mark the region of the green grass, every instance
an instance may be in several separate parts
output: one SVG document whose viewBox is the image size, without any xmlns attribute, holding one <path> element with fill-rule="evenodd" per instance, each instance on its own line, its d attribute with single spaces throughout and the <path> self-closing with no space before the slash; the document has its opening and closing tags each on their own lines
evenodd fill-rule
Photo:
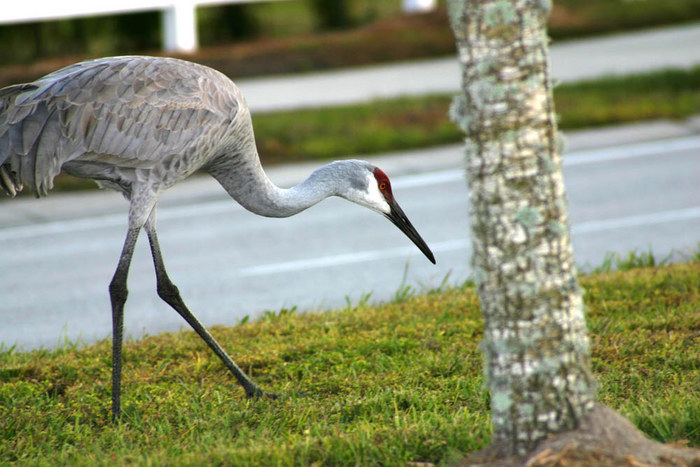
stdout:
<svg viewBox="0 0 700 467">
<path fill-rule="evenodd" d="M 614 271 L 626 271 L 637 268 L 648 268 L 660 266 L 668 266 L 671 262 L 678 261 L 700 263 L 700 242 L 697 247 L 683 250 L 674 250 L 666 256 L 658 259 L 653 253 L 651 247 L 646 251 L 633 250 L 623 255 L 611 252 L 606 253 L 602 262 L 599 266 L 592 268 L 586 264 L 580 269 L 585 273 L 600 273 Z"/>
<path fill-rule="evenodd" d="M 420 148 L 459 142 L 463 137 L 461 131 L 448 119 L 447 112 L 452 98 L 448 94 L 383 100 L 340 107 L 254 115 L 253 119 L 260 153 L 266 162 L 275 162 L 308 159 L 324 159 L 397 150 Z M 569 130 L 665 118 L 679 119 L 700 113 L 700 66 L 687 70 L 666 70 L 636 75 L 604 78 L 558 86 L 554 91 L 555 105 L 560 118 L 560 129 Z"/>
<path fill-rule="evenodd" d="M 700 113 L 700 65 L 687 70 L 665 70 L 629 76 L 612 77 L 558 86 L 554 91 L 556 108 L 561 118 L 560 124 L 563 129 L 573 129 L 663 118 L 678 119 Z"/>
<path fill-rule="evenodd" d="M 488 398 L 482 387 L 480 343 L 482 324 L 475 290 L 468 284 L 423 294 L 407 293 L 403 283 L 394 303 L 370 305 L 366 296 L 360 303 L 326 313 L 270 312 L 254 323 L 247 320 L 235 327 L 214 327 L 213 332 L 238 363 L 265 388 L 287 394 L 282 400 L 247 400 L 220 363 L 193 332 L 162 334 L 125 345 L 123 424 L 114 427 L 110 422 L 110 343 L 106 341 L 80 349 L 72 344 L 60 349 L 22 353 L 4 347 L 0 352 L 0 461 L 36 465 L 67 464 L 300 465 L 401 465 L 409 461 L 444 463 L 489 443 Z M 600 384 L 599 399 L 624 414 L 651 437 L 663 441 L 688 440 L 690 445 L 700 446 L 700 345 L 700 267 L 698 262 L 593 275 L 582 278 L 592 341 L 594 370 Z"/>
<path fill-rule="evenodd" d="M 651 248 L 646 252 L 638 252 L 635 250 L 625 255 L 620 255 L 615 253 L 609 252 L 605 254 L 601 266 L 594 268 L 592 272 L 608 272 L 614 270 L 625 271 L 636 268 L 643 267 L 665 266 L 670 263 L 673 253 L 659 260 L 653 254 Z"/>
<path fill-rule="evenodd" d="M 431 146 L 459 141 L 459 131 L 447 117 L 450 96 L 428 96 L 415 98 L 402 98 L 329 108 L 282 112 L 254 115 L 253 120 L 259 152 L 264 161 L 277 162 L 310 159 L 326 159 L 361 154 L 370 154 L 396 150 Z"/>
</svg>

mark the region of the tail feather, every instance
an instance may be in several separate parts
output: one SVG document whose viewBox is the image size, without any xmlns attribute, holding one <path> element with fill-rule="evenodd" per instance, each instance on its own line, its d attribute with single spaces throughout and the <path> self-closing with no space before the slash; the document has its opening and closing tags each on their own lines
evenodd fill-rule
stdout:
<svg viewBox="0 0 700 467">
<path fill-rule="evenodd" d="M 32 83 L 26 83 L 7 87 L 0 90 L 0 190 L 13 197 L 23 189 L 22 179 L 33 180 L 35 163 L 32 157 L 27 157 L 27 150 L 26 146 L 30 148 L 34 145 L 34 141 L 25 141 L 21 132 L 22 121 L 26 116 L 27 110 L 32 110 L 31 105 L 24 109 L 15 105 L 17 100 L 23 93 L 37 89 L 36 85 Z M 20 128 L 14 128 L 18 120 L 20 124 Z"/>
<path fill-rule="evenodd" d="M 13 173 L 7 165 L 2 165 L 4 166 L 0 166 L 0 187 L 8 196 L 15 197 L 18 192 L 22 191 L 23 187 L 21 182 L 14 172 Z"/>
</svg>

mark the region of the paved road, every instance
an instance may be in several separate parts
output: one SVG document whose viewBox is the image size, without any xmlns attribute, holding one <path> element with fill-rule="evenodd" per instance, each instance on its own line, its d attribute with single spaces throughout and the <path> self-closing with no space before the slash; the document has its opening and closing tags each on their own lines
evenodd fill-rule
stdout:
<svg viewBox="0 0 700 467">
<path fill-rule="evenodd" d="M 233 324 L 245 315 L 297 305 L 303 310 L 343 306 L 347 297 L 356 302 L 363 293 L 372 292 L 374 300 L 388 300 L 401 284 L 405 268 L 409 285 L 437 286 L 448 273 L 455 282 L 468 278 L 467 191 L 462 180 L 459 146 L 375 158 L 393 177 L 396 197 L 435 253 L 439 265 L 433 266 L 384 218 L 339 199 L 329 200 L 291 219 L 265 219 L 242 210 L 208 177 L 196 178 L 166 193 L 159 212 L 161 241 L 170 273 L 194 312 L 207 324 Z M 107 289 L 125 233 L 125 202 L 116 194 L 102 192 L 85 195 L 54 195 L 45 200 L 22 199 L 3 203 L 0 212 L 0 298 L 0 341 L 24 347 L 53 346 L 63 337 L 90 341 L 109 336 L 111 328 Z M 700 240 L 700 121 L 684 125 L 664 122 L 573 134 L 570 139 L 572 151 L 566 156 L 565 170 L 577 260 L 581 264 L 599 265 L 605 252 L 650 248 L 661 257 L 673 250 L 694 247 Z M 182 328 L 184 322 L 156 297 L 151 261 L 144 238 L 138 244 L 130 278 L 130 295 L 126 311 L 127 334 L 137 336 Z M 285 186 L 300 180 L 310 167 L 292 167 L 271 169 L 272 178 Z"/>
<path fill-rule="evenodd" d="M 449 273 L 455 281 L 468 277 L 467 194 L 460 174 L 461 150 L 454 146 L 372 158 L 393 177 L 397 198 L 435 252 L 439 266 L 432 266 L 393 226 L 375 214 L 339 200 L 330 200 L 294 218 L 281 220 L 259 218 L 240 209 L 211 178 L 195 178 L 170 190 L 161 201 L 159 214 L 161 241 L 172 277 L 195 312 L 207 324 L 233 324 L 243 316 L 283 306 L 318 309 L 344 305 L 346 294 L 353 300 L 370 291 L 375 300 L 387 300 L 400 285 L 407 264 L 409 284 L 437 285 Z M 106 290 L 125 234 L 125 202 L 113 192 L 55 195 L 41 201 L 22 199 L 0 204 L 0 342 L 28 348 L 57 345 L 61 337 L 90 341 L 110 335 L 109 301 Z M 700 156 L 700 119 L 682 123 L 661 122 L 571 134 L 566 174 L 578 263 L 599 264 L 605 252 L 652 248 L 659 255 L 694 245 L 700 240 Z M 254 111 L 319 105 L 403 94 L 452 91 L 458 87 L 456 63 L 450 60 L 364 69 L 241 83 Z M 631 72 L 667 66 L 684 67 L 700 62 L 700 25 L 555 45 L 552 50 L 554 75 L 562 80 Z M 126 315 L 127 331 L 132 337 L 180 328 L 184 323 L 155 295 L 152 266 L 145 242 L 141 238 L 132 267 Z M 271 178 L 283 187 L 298 182 L 315 167 L 313 163 L 270 169 Z"/>
<path fill-rule="evenodd" d="M 443 93 L 456 92 L 459 88 L 460 74 L 456 58 L 445 58 L 392 65 L 388 65 L 294 76 L 238 81 L 239 85 L 243 91 L 253 112 L 342 104 L 403 95 L 419 95 L 427 93 Z M 614 74 L 628 74 L 670 67 L 683 68 L 700 63 L 700 23 L 688 26 L 663 28 L 583 40 L 554 43 L 551 48 L 552 75 L 558 81 L 565 82 Z"/>
</svg>

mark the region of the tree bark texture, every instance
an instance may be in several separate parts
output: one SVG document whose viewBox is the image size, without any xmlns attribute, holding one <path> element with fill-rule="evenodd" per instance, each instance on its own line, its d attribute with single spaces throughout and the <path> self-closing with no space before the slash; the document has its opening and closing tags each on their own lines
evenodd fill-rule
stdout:
<svg viewBox="0 0 700 467">
<path fill-rule="evenodd" d="M 451 117 L 465 133 L 467 177 L 470 188 L 474 275 L 485 320 L 485 332 L 481 347 L 485 357 L 485 380 L 490 391 L 494 443 L 510 454 L 525 454 L 549 434 L 577 428 L 579 421 L 595 406 L 595 384 L 590 371 L 589 343 L 583 310 L 582 293 L 577 282 L 567 214 L 567 204 L 561 168 L 561 143 L 558 137 L 553 103 L 545 22 L 552 3 L 544 0 L 448 0 L 448 10 L 462 69 L 462 95 L 456 96 L 450 110 Z"/>
</svg>

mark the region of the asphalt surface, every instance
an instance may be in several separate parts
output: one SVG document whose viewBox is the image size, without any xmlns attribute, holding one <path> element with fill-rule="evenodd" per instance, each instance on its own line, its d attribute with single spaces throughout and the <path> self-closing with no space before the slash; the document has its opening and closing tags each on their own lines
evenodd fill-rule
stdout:
<svg viewBox="0 0 700 467">
<path fill-rule="evenodd" d="M 206 325 L 235 324 L 241 317 L 286 307 L 319 310 L 344 305 L 371 291 L 373 301 L 388 300 L 404 282 L 417 289 L 439 285 L 447 275 L 455 283 L 469 277 L 468 195 L 462 175 L 459 145 L 371 157 L 392 178 L 397 199 L 437 256 L 438 266 L 432 266 L 402 234 L 382 217 L 339 199 L 328 200 L 290 219 L 264 219 L 242 210 L 210 177 L 194 177 L 168 191 L 160 201 L 159 232 L 168 271 L 192 309 Z M 126 232 L 126 202 L 116 193 L 102 191 L 88 193 L 54 194 L 43 200 L 19 199 L 0 203 L 0 342 L 22 348 L 53 347 L 65 340 L 91 342 L 111 335 L 108 287 Z M 697 247 L 700 235 L 700 117 L 683 122 L 654 122 L 570 134 L 565 169 L 576 258 L 580 265 L 599 265 L 606 252 L 651 251 L 659 257 Z M 553 69 L 565 80 L 612 73 L 625 73 L 669 65 L 684 67 L 700 62 L 700 25 L 563 44 L 559 52 L 572 64 L 558 70 L 562 61 L 553 57 Z M 344 87 L 318 78 L 344 76 L 341 72 L 257 81 L 266 97 L 258 104 L 257 92 L 243 86 L 254 110 L 263 111 L 265 100 L 283 108 L 336 103 L 313 98 L 330 94 L 344 98 L 362 88 L 354 100 L 408 93 L 402 86 L 426 67 L 423 92 L 433 92 L 432 83 L 455 71 L 439 71 L 427 62 L 349 71 L 350 81 Z M 145 238 L 140 239 L 131 269 L 125 319 L 127 335 L 136 337 L 185 327 L 183 320 L 157 297 L 152 265 Z M 270 178 L 283 187 L 300 182 L 318 163 L 270 168 Z M 283 84 L 305 82 L 304 91 L 285 92 Z M 394 77 L 384 84 L 380 75 L 394 69 Z M 365 84 L 369 83 L 387 89 L 378 94 Z M 289 103 L 284 94 L 306 99 Z"/>
<path fill-rule="evenodd" d="M 460 88 L 460 70 L 455 56 L 441 59 L 309 74 L 238 81 L 252 111 L 261 112 L 294 108 L 327 106 L 399 96 L 457 92 Z M 553 79 L 558 82 L 568 82 L 605 76 L 643 72 L 661 68 L 683 68 L 700 63 L 700 24 L 692 24 L 687 26 L 663 28 L 575 41 L 554 42 L 550 48 L 550 54 Z"/>
<path fill-rule="evenodd" d="M 438 265 L 433 267 L 397 229 L 377 214 L 339 199 L 330 199 L 290 219 L 270 219 L 252 215 L 230 200 L 213 179 L 198 176 L 165 194 L 159 212 L 159 232 L 168 270 L 187 303 L 206 325 L 233 325 L 242 317 L 285 307 L 316 310 L 342 306 L 370 292 L 374 301 L 389 300 L 404 282 L 418 290 L 438 286 L 446 276 L 454 283 L 469 278 L 468 195 L 462 173 L 460 146 L 452 146 L 372 159 L 392 177 L 396 198 L 434 252 Z M 25 348 L 52 347 L 64 340 L 90 342 L 110 335 L 111 326 L 107 288 L 121 248 L 126 224 L 126 202 L 114 193 L 102 192 L 85 195 L 56 195 L 45 200 L 23 199 L 2 203 L 0 268 L 0 342 Z M 564 165 L 577 263 L 584 267 L 600 265 L 606 252 L 651 251 L 659 258 L 696 248 L 700 238 L 700 119 L 683 123 L 658 122 L 572 134 Z M 130 293 L 125 316 L 127 334 L 133 337 L 184 328 L 183 320 L 157 297 L 152 266 L 145 238 L 139 240 L 129 279 Z M 299 182 L 311 167 L 288 166 L 270 170 L 271 177 L 281 186 Z"/>
</svg>

